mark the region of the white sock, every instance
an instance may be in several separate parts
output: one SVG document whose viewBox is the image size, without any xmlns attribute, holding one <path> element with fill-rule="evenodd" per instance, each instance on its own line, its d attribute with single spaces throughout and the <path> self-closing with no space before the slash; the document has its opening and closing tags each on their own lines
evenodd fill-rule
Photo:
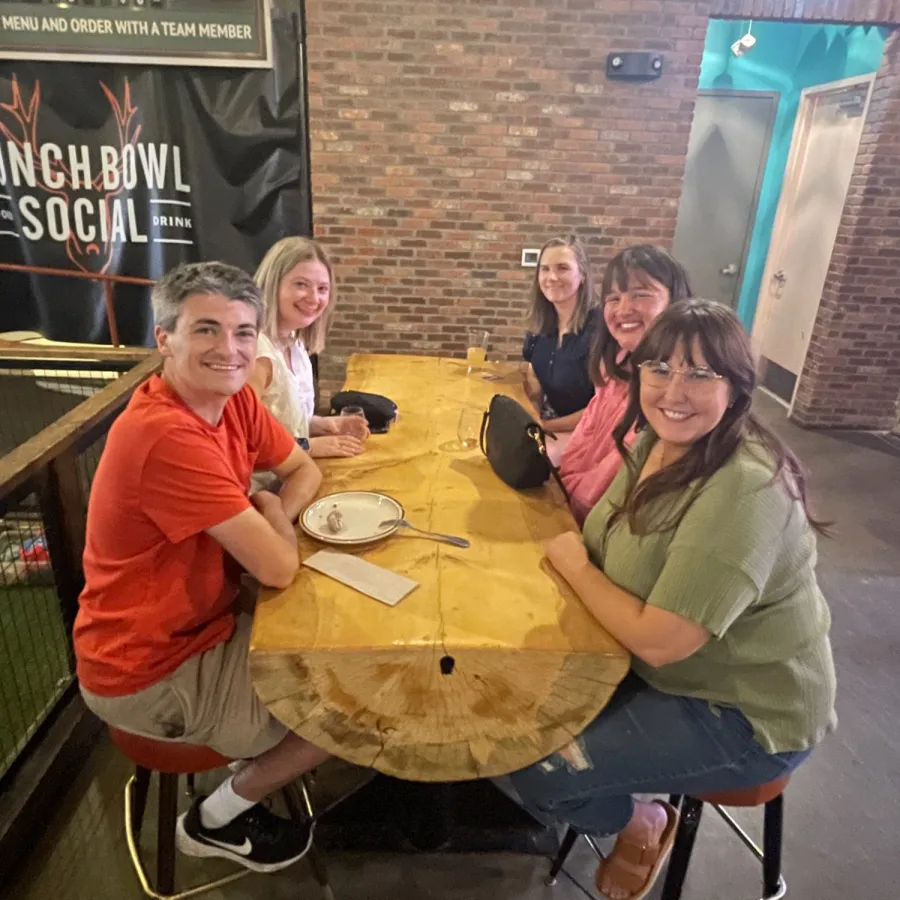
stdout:
<svg viewBox="0 0 900 900">
<path fill-rule="evenodd" d="M 233 776 L 225 781 L 205 800 L 201 803 L 199 812 L 202 824 L 205 828 L 214 829 L 220 828 L 226 825 L 238 816 L 255 805 L 254 801 L 246 800 L 235 792 L 232 785 Z"/>
</svg>

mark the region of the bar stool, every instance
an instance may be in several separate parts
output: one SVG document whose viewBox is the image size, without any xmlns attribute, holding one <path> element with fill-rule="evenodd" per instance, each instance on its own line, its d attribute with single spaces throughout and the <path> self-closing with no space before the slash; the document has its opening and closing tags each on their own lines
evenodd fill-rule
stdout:
<svg viewBox="0 0 900 900">
<path fill-rule="evenodd" d="M 211 882 L 175 893 L 176 831 L 179 777 L 187 775 L 189 793 L 193 793 L 194 775 L 222 767 L 232 761 L 207 746 L 156 740 L 135 735 L 110 727 L 110 736 L 117 748 L 136 765 L 135 774 L 130 777 L 125 788 L 125 827 L 127 844 L 134 868 L 144 894 L 154 900 L 181 900 L 233 882 L 251 873 L 245 868 Z M 156 885 L 152 885 L 140 857 L 138 843 L 147 800 L 151 776 L 155 771 L 159 777 L 159 800 L 157 836 L 157 862 Z M 284 788 L 282 794 L 292 819 L 313 818 L 314 812 L 310 797 L 308 775 Z M 312 845 L 307 854 L 315 876 L 327 900 L 334 900 L 324 861 Z"/>
<path fill-rule="evenodd" d="M 789 781 L 789 775 L 770 782 L 746 789 L 714 792 L 697 796 L 670 795 L 670 803 L 680 810 L 680 819 L 660 900 L 680 900 L 704 804 L 709 803 L 762 864 L 763 894 L 761 900 L 781 900 L 787 892 L 787 885 L 781 873 L 783 827 L 783 793 Z M 764 805 L 764 823 L 763 848 L 759 847 L 723 807 L 754 807 Z M 565 835 L 545 881 L 549 885 L 553 885 L 576 841 L 581 834 L 570 826 Z M 584 834 L 595 853 L 602 859 L 602 855 L 593 839 Z"/>
<path fill-rule="evenodd" d="M 704 804 L 710 804 L 762 865 L 763 894 L 761 900 L 781 900 L 787 892 L 787 885 L 781 871 L 782 860 L 784 791 L 789 781 L 789 775 L 773 781 L 746 789 L 712 792 L 695 797 L 672 795 L 669 802 L 680 809 L 680 819 L 662 893 L 661 900 L 680 900 Z M 764 806 L 763 849 L 759 847 L 724 807 L 744 808 Z"/>
</svg>

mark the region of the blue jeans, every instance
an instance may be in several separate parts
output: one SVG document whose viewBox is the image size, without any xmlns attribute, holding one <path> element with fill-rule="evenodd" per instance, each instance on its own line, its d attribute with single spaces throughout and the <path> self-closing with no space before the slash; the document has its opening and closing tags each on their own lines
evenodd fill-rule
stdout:
<svg viewBox="0 0 900 900">
<path fill-rule="evenodd" d="M 665 694 L 654 689 L 631 673 L 616 691 L 608 705 L 574 742 L 574 747 L 496 781 L 497 786 L 509 794 L 533 816 L 548 825 L 567 824 L 581 832 L 601 836 L 619 833 L 633 815 L 632 793 L 700 794 L 712 791 L 746 788 L 771 781 L 792 771 L 810 754 L 810 750 L 770 754 L 754 739 L 752 726 L 739 710 L 725 706 L 712 709 L 706 701 Z"/>
</svg>

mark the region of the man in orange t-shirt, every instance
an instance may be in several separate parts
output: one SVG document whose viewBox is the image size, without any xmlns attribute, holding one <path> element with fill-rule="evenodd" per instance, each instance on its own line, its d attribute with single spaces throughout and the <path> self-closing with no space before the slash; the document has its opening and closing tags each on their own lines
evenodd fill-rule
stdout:
<svg viewBox="0 0 900 900">
<path fill-rule="evenodd" d="M 300 565 L 293 522 L 315 495 L 322 479 L 317 466 L 245 385 L 255 358 L 258 331 L 264 311 L 258 288 L 245 272 L 219 262 L 180 266 L 155 285 L 152 296 L 158 347 L 164 358 L 163 371 L 140 386 L 110 431 L 91 489 L 84 560 L 85 585 L 74 629 L 77 670 L 85 702 L 99 717 L 119 729 L 152 738 L 205 745 L 248 764 L 178 820 L 178 848 L 191 855 L 224 856 L 257 871 L 276 871 L 304 855 L 311 841 L 311 825 L 300 826 L 273 814 L 259 802 L 326 758 L 327 754 L 292 733 L 269 713 L 252 688 L 248 660 L 250 617 L 235 610 L 242 568 L 266 586 L 287 587 Z M 252 471 L 273 470 L 283 485 L 278 495 L 263 490 L 247 498 Z"/>
</svg>

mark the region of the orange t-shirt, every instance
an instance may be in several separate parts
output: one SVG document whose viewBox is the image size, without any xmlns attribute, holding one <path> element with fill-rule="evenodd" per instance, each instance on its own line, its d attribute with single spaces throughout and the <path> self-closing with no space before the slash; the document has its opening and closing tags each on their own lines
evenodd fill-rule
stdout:
<svg viewBox="0 0 900 900">
<path fill-rule="evenodd" d="M 141 385 L 111 429 L 93 482 L 88 511 L 84 565 L 85 583 L 73 632 L 78 677 L 86 689 L 101 696 L 119 696 L 137 692 L 168 676 L 189 658 L 229 639 L 234 627 L 233 603 L 238 589 L 238 566 L 205 531 L 250 507 L 247 494 L 252 470 L 273 468 L 286 460 L 295 446 L 293 438 L 262 405 L 248 386 L 227 401 L 220 423 L 215 427 L 192 412 L 158 374 Z"/>
</svg>

